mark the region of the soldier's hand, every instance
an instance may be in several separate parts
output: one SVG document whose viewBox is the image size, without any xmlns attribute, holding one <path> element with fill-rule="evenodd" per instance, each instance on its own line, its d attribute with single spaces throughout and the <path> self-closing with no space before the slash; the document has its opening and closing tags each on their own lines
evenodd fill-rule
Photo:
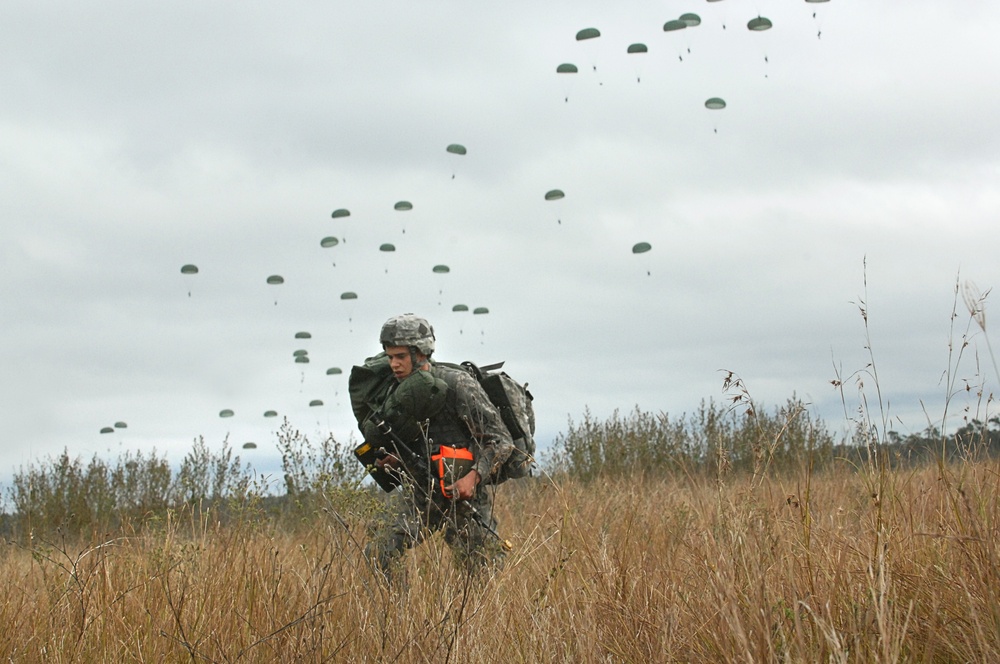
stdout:
<svg viewBox="0 0 1000 664">
<path fill-rule="evenodd" d="M 376 459 L 375 464 L 378 468 L 385 470 L 387 466 L 390 469 L 394 470 L 399 468 L 401 464 L 399 458 L 390 453 L 380 458 Z"/>
<path fill-rule="evenodd" d="M 468 500 L 474 497 L 476 492 L 476 488 L 481 479 L 479 472 L 475 470 L 471 471 L 455 482 L 446 488 L 447 492 L 459 500 Z"/>
</svg>

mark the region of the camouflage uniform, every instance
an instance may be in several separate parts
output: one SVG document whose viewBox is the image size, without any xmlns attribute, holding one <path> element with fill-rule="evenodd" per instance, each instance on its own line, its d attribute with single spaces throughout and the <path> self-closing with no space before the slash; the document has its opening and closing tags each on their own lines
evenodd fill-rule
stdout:
<svg viewBox="0 0 1000 664">
<path fill-rule="evenodd" d="M 496 537 L 484 527 L 483 522 L 496 530 L 496 521 L 493 514 L 494 489 L 492 485 L 514 446 L 499 413 L 477 381 L 463 370 L 431 363 L 429 371 L 438 382 L 448 385 L 445 406 L 420 423 L 421 435 L 415 445 L 424 447 L 413 451 L 420 461 L 404 460 L 405 480 L 402 488 L 391 495 L 389 513 L 366 548 L 366 557 L 391 579 L 401 572 L 401 559 L 405 550 L 418 544 L 430 533 L 443 529 L 445 539 L 452 549 L 457 563 L 471 574 L 488 565 L 499 567 L 505 554 Z M 429 474 L 430 458 L 440 445 L 466 447 L 473 452 L 474 466 L 481 478 L 474 497 L 467 501 L 458 501 L 444 497 Z M 383 345 L 417 345 L 393 343 L 383 335 Z M 430 343 L 422 343 L 433 351 L 433 332 L 431 328 Z M 414 376 L 410 376 L 402 380 L 401 387 Z M 414 339 L 403 335 L 407 342 Z"/>
</svg>

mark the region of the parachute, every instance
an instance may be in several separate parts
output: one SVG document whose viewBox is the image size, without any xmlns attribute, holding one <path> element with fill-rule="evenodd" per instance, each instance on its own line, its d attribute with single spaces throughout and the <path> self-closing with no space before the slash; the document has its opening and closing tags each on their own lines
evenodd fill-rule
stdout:
<svg viewBox="0 0 1000 664">
<path fill-rule="evenodd" d="M 323 401 L 319 399 L 314 399 L 309 402 L 309 406 L 311 407 L 315 407 L 322 406 L 324 405 Z"/>
<path fill-rule="evenodd" d="M 677 19 L 666 22 L 663 26 L 663 32 L 673 32 L 700 25 L 701 20 L 699 16 L 695 14 L 688 13 L 682 15 Z M 683 51 L 678 54 L 678 59 L 683 63 Z M 687 53 L 691 52 L 689 43 L 685 48 Z"/>
<path fill-rule="evenodd" d="M 332 212 L 331 217 L 334 218 L 341 218 L 350 216 L 349 210 L 343 208 L 337 209 Z"/>
<path fill-rule="evenodd" d="M 474 316 L 481 316 L 489 314 L 489 308 L 484 306 L 474 307 L 473 312 L 472 312 Z M 485 326 L 480 319 L 480 324 L 479 326 L 480 330 L 481 344 L 485 343 L 484 339 L 485 337 Z"/>
<path fill-rule="evenodd" d="M 193 264 L 185 264 L 180 268 L 181 274 L 188 275 L 193 275 L 198 274 L 199 270 L 197 266 Z M 191 291 L 189 288 L 188 293 L 188 297 L 191 297 Z"/>
<path fill-rule="evenodd" d="M 127 423 L 123 421 L 118 421 L 114 423 L 114 428 L 127 428 Z"/>
<path fill-rule="evenodd" d="M 596 42 L 592 41 L 601 36 L 600 31 L 596 28 L 591 27 L 580 30 L 576 33 L 576 41 L 588 43 L 587 49 L 589 53 L 591 61 L 592 68 L 596 73 L 597 69 L 595 60 L 596 48 Z"/>
<path fill-rule="evenodd" d="M 233 417 L 234 415 L 234 411 L 230 409 L 224 409 L 219 412 L 219 417 L 222 418 L 226 418 Z"/>
<path fill-rule="evenodd" d="M 643 54 L 648 53 L 648 49 L 646 45 L 642 43 L 632 43 L 627 48 L 627 54 Z M 641 82 L 641 75 L 637 66 L 636 73 L 637 82 Z"/>
<path fill-rule="evenodd" d="M 461 304 L 457 304 L 452 307 L 452 311 L 455 312 L 465 312 L 469 311 L 469 309 L 467 305 Z"/>
<path fill-rule="evenodd" d="M 100 432 L 102 434 L 112 433 L 114 432 L 114 428 L 112 427 L 106 426 L 102 428 L 101 427 Z"/>
<path fill-rule="evenodd" d="M 648 252 L 651 250 L 651 244 L 647 242 L 640 242 L 633 245 L 632 250 L 632 254 L 640 254 Z M 647 268 L 647 276 L 651 276 L 651 272 Z"/>
<path fill-rule="evenodd" d="M 772 28 L 772 22 L 766 18 L 758 15 L 747 23 L 748 30 L 752 32 L 763 32 Z M 767 51 L 762 49 L 762 56 L 765 63 L 769 62 Z M 767 73 L 764 74 L 765 78 L 768 77 Z"/>
<path fill-rule="evenodd" d="M 304 349 L 300 349 L 293 352 L 293 357 L 297 357 L 304 356 L 308 355 L 308 351 Z"/>
<path fill-rule="evenodd" d="M 304 331 L 300 331 L 295 334 L 294 339 L 311 339 L 312 337 L 311 333 Z"/>
<path fill-rule="evenodd" d="M 561 75 L 566 74 L 578 74 L 578 69 L 576 65 L 571 63 L 562 63 L 556 67 L 556 73 Z M 562 78 L 566 79 L 563 82 L 564 101 L 568 102 L 569 93 L 571 86 L 570 79 Z"/>
<path fill-rule="evenodd" d="M 340 298 L 343 301 L 347 301 L 351 304 L 354 304 L 354 301 L 358 299 L 357 293 L 351 291 L 348 291 L 341 293 Z M 349 332 L 353 332 L 353 306 L 349 306 L 348 311 Z"/>
<path fill-rule="evenodd" d="M 383 253 L 392 253 L 396 251 L 395 245 L 391 243 L 384 243 L 379 246 L 379 251 Z M 384 271 L 387 275 L 388 271 L 388 262 L 384 262 Z"/>
<path fill-rule="evenodd" d="M 446 274 L 450 273 L 450 266 L 443 264 L 437 264 L 432 267 L 432 272 L 435 274 Z M 439 288 L 439 296 L 438 305 L 441 305 L 441 297 L 443 294 L 443 288 Z"/>
<path fill-rule="evenodd" d="M 710 110 L 720 110 L 726 108 L 726 102 L 721 98 L 717 97 L 713 97 L 706 100 L 704 104 L 705 107 Z M 718 132 L 717 127 L 713 127 L 713 132 L 716 133 Z"/>
<path fill-rule="evenodd" d="M 333 367 L 328 369 L 327 368 L 326 375 L 339 375 L 343 373 L 341 368 L 337 367 Z"/>
<path fill-rule="evenodd" d="M 273 410 L 268 410 L 263 413 L 264 418 L 272 418 L 277 416 L 277 412 Z"/>
<path fill-rule="evenodd" d="M 547 191 L 543 198 L 547 201 L 555 201 L 563 199 L 565 197 L 565 193 L 559 189 L 554 189 Z M 561 224 L 561 218 L 558 218 L 556 223 Z"/>
<path fill-rule="evenodd" d="M 310 363 L 310 359 L 306 353 L 301 355 L 295 356 L 294 363 Z"/>
<path fill-rule="evenodd" d="M 413 205 L 410 201 L 400 200 L 394 206 L 395 211 L 409 211 L 413 209 Z M 406 233 L 405 224 L 402 227 L 402 233 L 405 234 Z"/>
<path fill-rule="evenodd" d="M 450 144 L 446 147 L 446 152 L 457 155 L 462 156 L 467 154 L 467 150 L 465 146 L 461 144 L 454 143 Z M 455 173 L 453 172 L 450 178 L 455 179 Z"/>
<path fill-rule="evenodd" d="M 256 449 L 257 447 L 256 443 L 252 442 L 247 442 L 243 444 L 242 448 L 248 450 Z"/>
<path fill-rule="evenodd" d="M 323 238 L 320 242 L 321 247 L 326 248 L 330 248 L 339 245 L 339 240 L 337 237 L 329 236 Z"/>
<path fill-rule="evenodd" d="M 280 275 L 272 275 L 267 277 L 266 283 L 270 285 L 280 285 L 284 283 L 284 278 Z M 277 297 L 275 297 L 274 303 L 275 307 L 278 304 Z"/>
</svg>

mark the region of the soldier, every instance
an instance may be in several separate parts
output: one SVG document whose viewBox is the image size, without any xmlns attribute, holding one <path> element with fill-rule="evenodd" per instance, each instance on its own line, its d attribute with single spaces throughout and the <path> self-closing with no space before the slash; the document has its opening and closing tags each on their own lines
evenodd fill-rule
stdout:
<svg viewBox="0 0 1000 664">
<path fill-rule="evenodd" d="M 375 462 L 380 468 L 403 475 L 402 489 L 390 497 L 390 515 L 366 547 L 365 554 L 391 580 L 399 574 L 404 550 L 420 543 L 429 533 L 441 529 L 459 564 L 471 574 L 488 565 L 499 567 L 505 554 L 496 533 L 496 522 L 493 516 L 494 483 L 514 445 L 499 413 L 477 381 L 467 371 L 434 363 L 430 358 L 436 346 L 433 328 L 426 320 L 410 313 L 390 318 L 382 327 L 380 340 L 396 382 L 381 410 L 386 421 L 390 422 L 398 441 L 377 440 L 390 453 Z M 365 432 L 366 440 L 384 438 L 384 433 L 370 427 Z M 461 468 L 453 477 L 439 470 Z"/>
</svg>

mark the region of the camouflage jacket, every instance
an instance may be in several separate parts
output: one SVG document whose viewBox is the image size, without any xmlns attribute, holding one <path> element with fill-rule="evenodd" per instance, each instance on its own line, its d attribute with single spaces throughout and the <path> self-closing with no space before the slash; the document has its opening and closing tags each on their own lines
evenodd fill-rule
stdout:
<svg viewBox="0 0 1000 664">
<path fill-rule="evenodd" d="M 432 430 L 439 425 L 459 424 L 466 434 L 466 440 L 475 460 L 473 468 L 479 472 L 482 483 L 489 484 L 497 480 L 499 472 L 514 448 L 514 444 L 500 414 L 476 379 L 466 371 L 432 363 L 431 370 L 435 377 L 444 381 L 449 387 L 447 406 L 430 421 Z M 457 422 L 434 422 L 440 418 L 453 419 Z"/>
</svg>

